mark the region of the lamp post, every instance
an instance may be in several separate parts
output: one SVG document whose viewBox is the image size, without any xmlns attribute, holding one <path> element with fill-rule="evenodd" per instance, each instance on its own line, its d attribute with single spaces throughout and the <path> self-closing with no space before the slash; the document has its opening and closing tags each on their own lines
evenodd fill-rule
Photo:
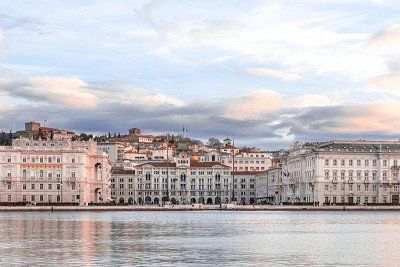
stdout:
<svg viewBox="0 0 400 267">
<path fill-rule="evenodd" d="M 61 185 L 59 184 L 57 184 L 57 193 L 58 191 L 57 198 L 57 202 L 60 203 L 61 202 L 60 195 L 60 191 Z"/>
<path fill-rule="evenodd" d="M 168 203 L 170 199 L 169 194 L 169 134 L 167 131 L 166 135 L 167 143 L 167 152 L 166 150 L 167 156 L 166 154 L 167 158 L 166 160 L 167 170 L 166 187 L 166 192 L 167 201 Z"/>
<path fill-rule="evenodd" d="M 81 206 L 81 186 L 79 183 L 79 196 L 78 194 L 79 198 L 79 206 Z"/>
<path fill-rule="evenodd" d="M 235 172 L 234 174 L 235 170 L 235 143 L 234 136 L 233 134 L 232 146 L 233 144 L 232 157 L 232 202 L 236 201 L 235 200 Z"/>
</svg>

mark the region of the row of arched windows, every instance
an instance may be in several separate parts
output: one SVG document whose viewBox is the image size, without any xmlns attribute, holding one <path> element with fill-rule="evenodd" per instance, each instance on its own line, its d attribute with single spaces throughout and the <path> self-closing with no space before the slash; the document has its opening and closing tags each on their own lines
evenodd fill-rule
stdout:
<svg viewBox="0 0 400 267">
<path fill-rule="evenodd" d="M 45 177 L 45 172 L 44 170 L 40 170 L 38 174 L 40 179 Z M 28 176 L 28 171 L 24 169 L 23 171 L 22 169 L 22 176 L 23 178 L 27 178 Z M 32 169 L 30 172 L 30 177 L 36 177 L 37 174 L 36 171 Z M 47 177 L 50 178 L 54 177 L 53 176 L 53 171 L 49 170 L 47 173 Z M 56 177 L 61 177 L 61 172 L 59 171 L 56 172 Z"/>
</svg>

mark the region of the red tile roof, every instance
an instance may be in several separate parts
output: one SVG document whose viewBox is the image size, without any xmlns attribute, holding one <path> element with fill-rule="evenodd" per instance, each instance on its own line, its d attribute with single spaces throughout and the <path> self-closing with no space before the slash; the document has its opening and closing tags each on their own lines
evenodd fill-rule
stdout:
<svg viewBox="0 0 400 267">
<path fill-rule="evenodd" d="M 112 174 L 135 174 L 135 171 L 133 170 L 120 169 L 116 169 L 112 171 Z"/>
<path fill-rule="evenodd" d="M 261 173 L 265 173 L 268 171 L 235 171 L 231 173 L 234 175 L 256 175 Z"/>
<path fill-rule="evenodd" d="M 190 162 L 190 167 L 195 168 L 210 168 L 216 166 L 220 166 L 226 168 L 230 168 L 230 167 L 225 165 L 218 162 L 201 162 L 191 159 Z"/>
<path fill-rule="evenodd" d="M 145 165 L 152 165 L 153 167 L 162 168 L 167 168 L 167 162 L 148 162 L 144 163 L 136 166 L 139 167 L 143 167 Z M 169 162 L 168 166 L 172 168 L 175 167 L 176 167 L 176 163 L 174 162 Z"/>
<path fill-rule="evenodd" d="M 225 165 L 218 162 L 201 162 L 191 159 L 190 162 L 190 167 L 193 168 L 211 168 L 216 166 L 220 166 L 224 168 L 230 168 L 230 167 Z M 138 167 L 142 167 L 145 165 L 150 165 L 157 168 L 165 168 L 167 167 L 167 163 L 165 162 L 147 162 L 136 166 Z M 176 163 L 174 162 L 169 162 L 169 167 L 174 168 L 176 167 Z"/>
</svg>

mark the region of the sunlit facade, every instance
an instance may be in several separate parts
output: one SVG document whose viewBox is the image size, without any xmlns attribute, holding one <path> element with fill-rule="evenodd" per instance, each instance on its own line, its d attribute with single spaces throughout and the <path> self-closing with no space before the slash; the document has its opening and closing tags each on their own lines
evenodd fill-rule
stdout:
<svg viewBox="0 0 400 267">
<path fill-rule="evenodd" d="M 12 146 L 4 146 L 0 147 L 0 175 L 1 179 L 0 188 L 0 202 L 51 203 L 59 202 L 66 203 L 84 204 L 93 203 L 103 203 L 109 201 L 110 183 L 110 171 L 111 167 L 107 155 L 97 153 L 96 143 L 92 141 L 71 141 L 70 139 L 56 140 L 33 140 L 26 138 L 21 138 L 13 140 Z"/>
</svg>

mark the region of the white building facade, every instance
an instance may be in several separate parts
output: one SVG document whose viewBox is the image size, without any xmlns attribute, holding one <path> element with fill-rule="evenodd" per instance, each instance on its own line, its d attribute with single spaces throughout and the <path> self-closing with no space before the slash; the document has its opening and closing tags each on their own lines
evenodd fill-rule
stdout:
<svg viewBox="0 0 400 267">
<path fill-rule="evenodd" d="M 272 156 L 266 152 L 256 152 L 252 153 L 240 152 L 234 155 L 230 153 L 221 152 L 215 150 L 199 155 L 199 162 L 208 161 L 215 161 L 231 167 L 231 170 L 236 171 L 266 171 L 271 165 Z"/>
<path fill-rule="evenodd" d="M 257 204 L 256 187 L 257 177 L 262 174 L 266 174 L 266 172 L 248 171 L 243 171 L 241 172 L 233 172 L 234 178 L 234 201 L 235 201 L 241 204 Z"/>
<path fill-rule="evenodd" d="M 301 203 L 336 204 L 399 204 L 400 142 L 374 141 L 330 141 L 332 142 L 298 144 L 288 151 L 286 155 L 282 157 L 282 187 L 283 202 Z"/>
</svg>

